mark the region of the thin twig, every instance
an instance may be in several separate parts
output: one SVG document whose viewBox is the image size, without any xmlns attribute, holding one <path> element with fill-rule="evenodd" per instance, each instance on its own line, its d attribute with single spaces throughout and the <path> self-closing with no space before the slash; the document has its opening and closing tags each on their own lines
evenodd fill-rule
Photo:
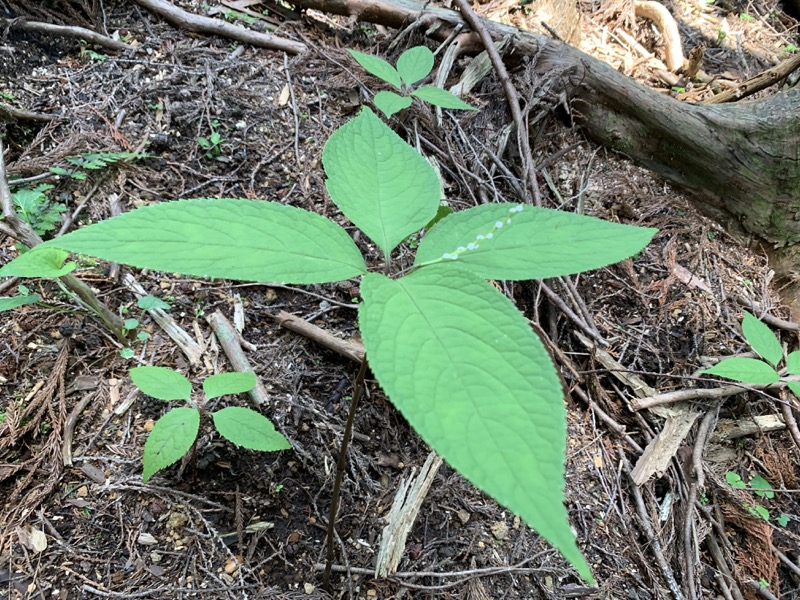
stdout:
<svg viewBox="0 0 800 600">
<path fill-rule="evenodd" d="M 495 70 L 503 86 L 517 131 L 518 142 L 524 162 L 523 179 L 532 193 L 533 202 L 537 207 L 542 205 L 541 196 L 536 179 L 536 171 L 530 147 L 530 142 L 520 106 L 519 97 L 507 71 L 488 31 L 470 5 L 466 0 L 456 0 L 463 17 L 470 25 L 474 31 L 478 33 Z"/>
<path fill-rule="evenodd" d="M 363 361 L 365 354 L 363 346 L 359 343 L 343 340 L 334 336 L 323 329 L 289 313 L 281 310 L 276 314 L 270 314 L 271 318 L 277 322 L 279 326 L 300 334 L 355 362 L 359 362 Z"/>
<path fill-rule="evenodd" d="M 652 548 L 655 559 L 660 568 L 670 590 L 675 600 L 683 600 L 684 597 L 672 572 L 664 557 L 663 549 L 656 535 L 652 528 L 644 501 L 638 486 L 633 478 L 630 464 L 621 449 L 619 452 L 623 467 L 631 483 L 630 488 L 635 501 L 636 509 L 642 529 Z"/>
<path fill-rule="evenodd" d="M 294 137 L 293 142 L 297 168 L 300 169 L 301 165 L 299 150 L 299 120 L 296 100 L 289 67 L 287 54 L 284 54 L 283 63 L 287 81 L 287 87 L 289 91 L 292 109 L 294 124 Z"/>
<path fill-rule="evenodd" d="M 794 411 L 789 394 L 782 389 L 780 394 L 782 402 L 779 403 L 786 427 L 798 449 L 800 449 L 800 430 L 794 415 Z"/>
</svg>

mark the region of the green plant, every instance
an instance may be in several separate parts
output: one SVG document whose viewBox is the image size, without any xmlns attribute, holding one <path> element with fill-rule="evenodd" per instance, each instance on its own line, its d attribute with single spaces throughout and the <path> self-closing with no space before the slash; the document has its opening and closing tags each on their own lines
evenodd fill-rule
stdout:
<svg viewBox="0 0 800 600">
<path fill-rule="evenodd" d="M 40 184 L 33 188 L 12 188 L 12 200 L 16 211 L 19 217 L 30 225 L 37 234 L 42 236 L 54 230 L 61 222 L 60 215 L 68 210 L 64 204 L 50 201 L 46 193 L 55 186 L 47 184 Z"/>
<path fill-rule="evenodd" d="M 180 373 L 163 367 L 146 366 L 133 368 L 129 372 L 133 383 L 144 393 L 157 399 L 166 401 L 181 400 L 190 405 L 171 409 L 157 420 L 145 443 L 143 459 L 143 479 L 145 483 L 157 472 L 175 463 L 194 446 L 207 402 L 224 395 L 237 394 L 249 391 L 257 384 L 253 373 L 222 373 L 208 377 L 203 382 L 205 401 L 201 403 L 192 402 L 192 383 Z M 225 439 L 244 448 L 261 451 L 276 451 L 290 448 L 289 444 L 268 419 L 256 411 L 244 407 L 228 406 L 212 413 L 211 417 L 215 428 Z"/>
<path fill-rule="evenodd" d="M 745 482 L 738 473 L 729 470 L 725 475 L 726 482 L 733 487 L 739 489 L 749 489 L 757 496 L 763 499 L 773 499 L 775 495 L 774 490 L 770 483 L 759 474 L 753 475 L 749 482 Z M 748 504 L 744 506 L 752 515 L 761 518 L 768 522 L 771 518 L 770 510 L 758 503 Z M 789 523 L 790 517 L 784 513 L 774 519 L 781 527 L 785 527 Z"/>
<path fill-rule="evenodd" d="M 359 323 L 370 366 L 384 390 L 421 436 L 459 472 L 521 517 L 562 552 L 588 582 L 594 579 L 575 541 L 563 502 L 566 417 L 561 383 L 550 356 L 523 314 L 486 279 L 527 280 L 567 275 L 608 265 L 633 255 L 647 245 L 656 230 L 616 224 L 586 216 L 513 203 L 489 204 L 446 215 L 422 237 L 413 264 L 405 268 L 392 263 L 393 250 L 404 240 L 434 220 L 440 207 L 441 185 L 429 162 L 394 132 L 366 106 L 332 134 L 323 151 L 326 187 L 335 204 L 384 254 L 380 272 L 371 272 L 347 230 L 320 215 L 280 203 L 237 199 L 194 199 L 146 206 L 47 242 L 40 251 L 68 250 L 134 266 L 207 277 L 300 284 L 318 284 L 362 277 Z M 363 363 L 356 383 L 359 391 L 367 366 Z M 412 80 L 405 66 L 396 70 Z"/>
<path fill-rule="evenodd" d="M 700 373 L 710 374 L 748 384 L 769 386 L 783 380 L 788 388 L 796 395 L 800 396 L 800 381 L 785 380 L 777 370 L 779 364 L 784 362 L 785 366 L 784 372 L 788 375 L 800 375 L 800 351 L 791 352 L 785 358 L 781 343 L 769 327 L 745 310 L 745 314 L 742 324 L 742 332 L 745 339 L 750 346 L 763 360 L 745 357 L 733 357 L 725 358 L 709 369 L 701 370 Z"/>
<path fill-rule="evenodd" d="M 205 156 L 210 159 L 220 156 L 222 152 L 221 146 L 223 139 L 221 135 L 216 129 L 219 125 L 219 121 L 214 120 L 211 125 L 211 133 L 208 137 L 198 136 L 196 140 L 199 147 L 205 151 Z"/>
<path fill-rule="evenodd" d="M 224 11 L 223 15 L 226 20 L 234 22 L 242 22 L 251 25 L 257 22 L 258 19 L 245 13 L 240 12 L 232 9 L 228 9 Z"/>
<path fill-rule="evenodd" d="M 791 53 L 796 53 L 799 49 L 800 51 L 800 47 L 797 46 L 793 44 L 787 44 L 785 47 L 786 52 Z"/>
<path fill-rule="evenodd" d="M 98 153 L 82 153 L 77 156 L 67 157 L 66 161 L 71 164 L 75 168 L 52 167 L 48 170 L 54 174 L 67 177 L 76 180 L 85 180 L 87 177 L 86 170 L 100 170 L 112 164 L 125 160 L 134 160 L 152 157 L 153 155 L 143 153 L 125 152 L 102 152 Z"/>
<path fill-rule="evenodd" d="M 434 55 L 426 46 L 417 46 L 407 50 L 398 58 L 396 68 L 380 57 L 351 50 L 347 50 L 366 71 L 388 83 L 404 95 L 385 90 L 378 92 L 373 99 L 375 106 L 381 110 L 387 118 L 411 105 L 413 96 L 442 108 L 468 110 L 478 110 L 450 92 L 436 86 L 426 85 L 413 89 L 411 86 L 429 75 L 434 65 Z"/>
</svg>

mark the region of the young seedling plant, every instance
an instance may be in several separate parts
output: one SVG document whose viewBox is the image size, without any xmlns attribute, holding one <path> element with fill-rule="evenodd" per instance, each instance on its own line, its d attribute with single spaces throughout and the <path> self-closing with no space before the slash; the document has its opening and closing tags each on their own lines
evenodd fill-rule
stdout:
<svg viewBox="0 0 800 600">
<path fill-rule="evenodd" d="M 323 216 L 277 202 L 208 198 L 152 204 L 83 228 L 45 244 L 43 250 L 61 249 L 147 269 L 237 280 L 297 284 L 320 284 L 360 277 L 359 325 L 370 367 L 385 392 L 422 438 L 461 474 L 527 522 L 571 562 L 586 581 L 593 582 L 592 574 L 578 547 L 564 506 L 566 427 L 564 391 L 552 359 L 522 313 L 488 279 L 520 281 L 569 275 L 615 263 L 642 251 L 657 230 L 608 222 L 587 216 L 515 203 L 488 204 L 449 214 L 429 229 L 420 242 L 412 265 L 396 265 L 391 256 L 402 240 L 426 227 L 438 212 L 441 190 L 439 179 L 429 162 L 365 106 L 357 116 L 337 129 L 326 142 L 322 156 L 328 194 L 339 209 L 384 254 L 380 272 L 372 272 L 347 229 Z M 433 63 L 428 49 L 411 49 L 413 60 L 398 59 L 399 80 L 408 84 L 427 68 L 412 72 L 411 63 Z M 367 370 L 363 364 L 355 392 Z"/>
<path fill-rule="evenodd" d="M 194 446 L 207 403 L 211 400 L 222 396 L 247 392 L 255 387 L 256 381 L 254 374 L 250 372 L 221 373 L 207 377 L 203 382 L 204 401 L 199 403 L 193 402 L 191 382 L 179 372 L 156 366 L 144 366 L 130 369 L 129 373 L 134 384 L 144 393 L 154 398 L 165 401 L 182 401 L 187 405 L 171 409 L 157 420 L 145 443 L 143 458 L 143 479 L 145 483 L 157 472 L 177 462 Z M 252 409 L 235 406 L 228 406 L 210 414 L 215 428 L 225 439 L 240 447 L 261 451 L 273 451 L 289 449 L 290 445 L 267 418 Z"/>
<path fill-rule="evenodd" d="M 758 498 L 769 500 L 773 499 L 775 495 L 774 490 L 770 483 L 762 476 L 758 474 L 753 475 L 749 482 L 745 482 L 739 474 L 729 470 L 725 475 L 726 482 L 733 487 L 739 489 L 748 489 L 754 493 Z M 770 511 L 764 505 L 757 503 L 749 503 L 744 506 L 752 515 L 763 519 L 768 522 L 771 517 Z M 789 515 L 783 513 L 774 519 L 776 523 L 782 527 L 786 526 L 790 519 Z"/>
<path fill-rule="evenodd" d="M 761 359 L 745 357 L 729 357 L 722 360 L 711 368 L 700 371 L 700 373 L 709 374 L 747 384 L 762 386 L 770 386 L 783 380 L 788 388 L 796 395 L 800 397 L 800 381 L 787 380 L 776 370 L 783 361 L 785 375 L 800 375 L 800 351 L 793 351 L 784 358 L 784 352 L 779 340 L 769 327 L 746 310 L 742 325 L 743 337 Z"/>
</svg>

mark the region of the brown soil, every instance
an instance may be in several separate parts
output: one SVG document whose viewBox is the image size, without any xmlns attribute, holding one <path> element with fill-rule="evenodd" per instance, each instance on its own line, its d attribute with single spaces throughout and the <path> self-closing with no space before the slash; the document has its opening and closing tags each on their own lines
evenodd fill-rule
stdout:
<svg viewBox="0 0 800 600">
<path fill-rule="evenodd" d="M 356 365 L 277 325 L 270 316 L 280 309 L 302 317 L 344 339 L 356 338 L 357 282 L 302 288 L 194 280 L 164 273 L 134 272 L 143 287 L 172 304 L 168 313 L 206 349 L 201 365 L 193 369 L 172 340 L 136 306 L 136 299 L 107 264 L 96 264 L 78 271 L 116 312 L 138 318 L 151 337 L 132 361 L 121 358 L 114 338 L 50 281 L 24 281 L 46 301 L 0 316 L 0 598 L 572 598 L 670 598 L 667 571 L 687 593 L 687 560 L 698 598 L 719 598 L 736 585 L 745 598 L 758 597 L 751 582 L 769 583 L 763 590 L 781 598 L 800 597 L 800 522 L 798 450 L 784 429 L 708 443 L 703 452 L 705 486 L 698 490 L 692 460 L 700 419 L 709 412 L 721 422 L 781 413 L 777 398 L 756 391 L 691 403 L 701 417 L 665 471 L 637 487 L 630 482 L 629 467 L 663 426 L 663 415 L 630 409 L 637 392 L 576 337 L 577 323 L 543 299 L 537 283 L 501 286 L 550 339 L 570 390 L 567 503 L 577 536 L 600 586 L 587 590 L 561 557 L 520 521 L 444 465 L 428 495 L 396 576 L 377 580 L 372 572 L 385 517 L 401 481 L 422 465 L 430 451 L 372 381 L 357 416 L 337 526 L 337 562 L 332 596 L 320 589 L 328 506 Z M 298 58 L 187 33 L 166 24 L 130 2 L 0 2 L 0 13 L 85 25 L 138 42 L 147 53 L 113 54 L 59 38 L 9 29 L 0 47 L 0 102 L 62 117 L 46 124 L 16 119 L 5 122 L 6 161 L 11 177 L 36 177 L 82 152 L 143 151 L 153 156 L 89 172 L 87 181 L 49 177 L 51 197 L 73 211 L 84 202 L 77 226 L 150 202 L 197 197 L 263 198 L 299 206 L 344 222 L 324 192 L 320 158 L 325 139 L 380 87 L 356 68 L 342 48 L 357 48 L 394 59 L 405 48 L 425 41 L 415 32 L 389 54 L 385 53 L 397 32 L 314 14 L 283 23 L 277 34 L 306 41 L 312 50 Z M 611 359 L 659 392 L 720 386 L 692 375 L 718 358 L 749 350 L 741 336 L 742 296 L 756 303 L 755 314 L 784 317 L 765 258 L 748 253 L 713 223 L 697 215 L 686 197 L 621 157 L 591 146 L 568 122 L 559 98 L 539 99 L 533 149 L 546 205 L 573 211 L 580 201 L 589 215 L 660 229 L 653 243 L 634 259 L 572 279 L 586 309 L 573 302 L 562 282 L 549 283 L 565 302 L 593 321 Z M 194 456 L 141 484 L 141 451 L 150 426 L 165 410 L 164 403 L 141 396 L 125 408 L 133 390 L 126 371 L 137 363 L 176 367 L 196 381 L 229 367 L 204 317 L 218 309 L 231 319 L 236 308 L 244 313 L 243 337 L 257 348 L 246 353 L 271 399 L 262 409 L 291 442 L 294 451 L 266 454 L 242 452 L 203 429 Z M 472 94 L 481 113 L 447 116 L 440 126 L 428 108 L 416 104 L 392 125 L 410 140 L 416 133 L 439 162 L 453 207 L 516 199 L 513 185 L 483 150 L 510 120 L 501 86 L 492 74 Z M 796 23 L 772 1 L 764 0 L 741 6 L 690 8 L 667 2 L 679 20 L 686 50 L 706 41 L 705 71 L 735 80 L 752 76 L 783 55 Z M 582 2 L 584 49 L 656 87 L 665 85 L 614 36 L 623 27 L 658 56 L 659 35 L 646 21 L 631 21 L 625 3 Z M 771 500 L 729 486 L 727 472 L 763 476 L 776 490 Z M 195 140 L 215 130 L 221 134 L 220 156 L 208 156 Z M 71 426 L 73 465 L 64 467 L 62 442 Z M 12 240 L 0 237 L 0 263 L 16 255 Z M 521 170 L 514 150 L 503 157 L 513 175 Z M 794 331 L 778 332 L 790 351 L 798 346 Z M 746 506 L 768 507 L 770 522 L 752 515 Z M 539 82 L 527 82 L 522 97 L 535 97 Z M 199 13 L 201 2 L 183 0 L 175 3 Z M 20 282 L 2 283 L 4 295 L 14 295 Z M 360 240 L 369 261 L 379 256 Z"/>
</svg>

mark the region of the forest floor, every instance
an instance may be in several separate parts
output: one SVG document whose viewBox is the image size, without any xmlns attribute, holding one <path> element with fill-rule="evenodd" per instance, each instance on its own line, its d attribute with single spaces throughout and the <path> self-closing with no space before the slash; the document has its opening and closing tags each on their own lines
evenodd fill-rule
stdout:
<svg viewBox="0 0 800 600">
<path fill-rule="evenodd" d="M 549 285 L 578 316 L 573 319 L 543 298 L 539 283 L 498 284 L 549 340 L 568 387 L 567 505 L 574 531 L 599 583 L 595 590 L 584 586 L 562 557 L 516 518 L 444 464 L 426 498 L 396 574 L 378 579 L 373 573 L 385 517 L 402 481 L 421 467 L 430 451 L 372 381 L 356 418 L 338 521 L 333 595 L 320 589 L 325 533 L 335 465 L 358 365 L 277 324 L 274 315 L 284 310 L 346 340 L 357 339 L 358 282 L 303 287 L 202 280 L 144 271 L 131 271 L 146 292 L 169 303 L 168 313 L 204 351 L 194 365 L 123 284 L 122 270 L 103 263 L 82 265 L 78 273 L 116 313 L 138 320 L 148 339 L 134 343 L 135 358 L 122 358 L 118 341 L 50 281 L 0 281 L 6 297 L 26 286 L 46 302 L 0 314 L 0 598 L 524 598 L 606 598 L 642 600 L 672 597 L 669 578 L 698 598 L 800 598 L 800 461 L 775 398 L 757 390 L 634 411 L 648 386 L 658 393 L 719 388 L 722 383 L 695 375 L 722 357 L 749 352 L 740 329 L 745 308 L 760 317 L 786 318 L 765 257 L 749 251 L 693 209 L 688 198 L 648 172 L 584 139 L 556 98 L 540 105 L 530 136 L 545 204 L 634 225 L 659 228 L 653 243 L 631 260 Z M 325 139 L 380 87 L 343 50 L 348 47 L 394 59 L 406 48 L 426 41 L 417 30 L 387 51 L 398 32 L 312 11 L 297 20 L 280 19 L 277 34 L 305 42 L 310 50 L 299 58 L 190 33 L 167 24 L 131 2 L 0 2 L 0 14 L 90 27 L 135 43 L 145 52 L 116 53 L 47 34 L 8 29 L 0 45 L 0 103 L 58 117 L 44 122 L 2 117 L 8 175 L 50 185 L 46 196 L 75 216 L 73 228 L 152 202 L 194 197 L 232 197 L 278 201 L 339 218 L 325 191 L 320 159 Z M 194 456 L 142 483 L 142 445 L 165 403 L 137 394 L 126 372 L 140 363 L 178 368 L 194 381 L 231 368 L 205 318 L 217 310 L 240 326 L 250 363 L 271 399 L 261 409 L 290 441 L 294 450 L 269 454 L 241 451 L 204 429 Z M 482 111 L 437 118 L 418 103 L 390 123 L 403 137 L 419 137 L 440 163 L 447 201 L 456 209 L 493 201 L 515 201 L 519 160 L 514 148 L 502 157 L 507 174 L 488 153 L 510 119 L 502 87 L 492 73 L 468 97 Z M 666 3 L 678 21 L 685 51 L 705 43 L 704 70 L 718 80 L 743 81 L 793 53 L 797 23 L 771 1 L 746 3 Z M 582 1 L 582 49 L 647 84 L 691 102 L 709 96 L 709 85 L 667 85 L 629 40 L 658 56 L 660 37 L 650 23 L 603 2 Z M 664 467 L 635 485 L 629 473 L 667 420 L 678 430 Z M 66 159 L 99 152 L 144 152 L 151 156 L 91 170 Z M 733 475 L 771 484 L 770 498 L 730 485 Z M 225 14 L 216 1 L 175 0 L 184 10 Z M 13 239 L 0 237 L 0 265 L 16 256 Z M 774 329 L 791 352 L 799 337 L 790 329 Z M 522 98 L 534 97 L 538 82 L 519 77 Z M 86 179 L 51 175 L 51 166 L 86 173 Z M 209 150 L 197 142 L 216 133 L 220 142 Z M 760 417 L 761 428 L 741 433 Z M 73 463 L 65 467 L 65 442 Z M 360 241 L 369 259 L 376 251 Z"/>
</svg>

